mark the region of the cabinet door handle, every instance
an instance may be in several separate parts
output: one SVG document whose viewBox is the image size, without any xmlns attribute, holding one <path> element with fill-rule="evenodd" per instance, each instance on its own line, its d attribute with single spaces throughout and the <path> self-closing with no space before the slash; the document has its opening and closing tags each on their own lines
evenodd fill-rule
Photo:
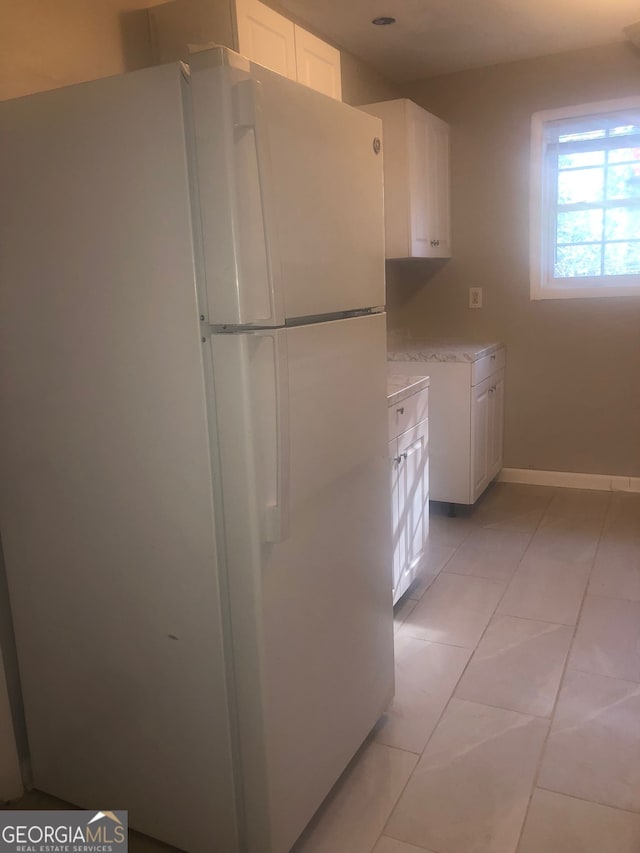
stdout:
<svg viewBox="0 0 640 853">
<path fill-rule="evenodd" d="M 402 415 L 403 415 L 405 410 L 404 407 L 399 407 L 401 408 L 397 408 L 397 414 Z"/>
<path fill-rule="evenodd" d="M 432 247 L 436 247 L 438 244 L 438 242 L 434 239 L 433 238 L 430 242 Z"/>
<path fill-rule="evenodd" d="M 493 353 L 490 358 L 491 358 L 491 360 L 495 361 L 496 357 L 495 353 L 494 355 Z"/>
</svg>

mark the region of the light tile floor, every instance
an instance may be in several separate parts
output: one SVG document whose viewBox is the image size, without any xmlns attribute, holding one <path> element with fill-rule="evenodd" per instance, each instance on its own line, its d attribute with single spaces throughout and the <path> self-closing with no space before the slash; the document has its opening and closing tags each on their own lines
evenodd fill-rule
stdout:
<svg viewBox="0 0 640 853">
<path fill-rule="evenodd" d="M 434 506 L 424 571 L 396 608 L 396 696 L 393 704 L 354 759 L 293 850 L 297 853 L 640 853 L 640 496 L 495 484 L 474 507 L 451 519 Z M 135 853 L 167 853 L 172 849 L 133 833 L 130 848 Z M 55 808 L 50 799 L 31 791 L 21 807 Z"/>
<path fill-rule="evenodd" d="M 294 849 L 300 853 L 640 853 L 640 495 L 495 484 L 474 507 L 451 519 L 434 506 L 424 572 L 396 608 L 396 699 L 343 776 Z"/>
</svg>

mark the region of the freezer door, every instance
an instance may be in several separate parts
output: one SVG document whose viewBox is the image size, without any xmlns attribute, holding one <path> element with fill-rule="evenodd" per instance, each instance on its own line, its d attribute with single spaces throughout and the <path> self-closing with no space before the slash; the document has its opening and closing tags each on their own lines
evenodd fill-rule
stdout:
<svg viewBox="0 0 640 853">
<path fill-rule="evenodd" d="M 245 801 L 251 853 L 286 853 L 391 700 L 393 686 L 392 565 L 387 452 L 385 330 L 384 314 L 278 330 L 214 336 L 212 345 L 224 502 L 225 533 Z"/>
<path fill-rule="evenodd" d="M 383 183 L 379 120 L 265 69 L 221 48 L 196 54 L 191 60 L 195 131 L 207 285 L 209 323 L 278 326 L 284 319 L 337 313 L 384 304 Z"/>
</svg>

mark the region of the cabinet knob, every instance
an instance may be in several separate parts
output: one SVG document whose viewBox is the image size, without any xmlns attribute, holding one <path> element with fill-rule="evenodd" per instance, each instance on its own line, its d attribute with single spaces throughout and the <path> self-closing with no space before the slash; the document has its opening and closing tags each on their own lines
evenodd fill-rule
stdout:
<svg viewBox="0 0 640 853">
<path fill-rule="evenodd" d="M 404 407 L 399 407 L 401 408 L 397 408 L 397 414 L 402 415 L 403 415 L 405 410 Z"/>
<path fill-rule="evenodd" d="M 491 360 L 495 361 L 496 357 L 496 354 L 492 354 L 490 358 L 491 358 Z"/>
<path fill-rule="evenodd" d="M 436 247 L 438 245 L 438 241 L 437 241 L 434 239 L 433 238 L 430 242 L 432 247 Z"/>
</svg>

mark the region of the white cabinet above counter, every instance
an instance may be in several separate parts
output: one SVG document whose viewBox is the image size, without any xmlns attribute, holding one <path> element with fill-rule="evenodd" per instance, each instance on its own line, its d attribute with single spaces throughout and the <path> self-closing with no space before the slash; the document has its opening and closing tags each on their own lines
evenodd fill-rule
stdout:
<svg viewBox="0 0 640 853">
<path fill-rule="evenodd" d="M 383 125 L 385 213 L 386 257 L 390 259 L 411 258 L 447 258 L 451 256 L 449 134 L 449 127 L 444 121 L 426 111 L 407 98 L 364 105 L 360 108 L 382 119 Z"/>
</svg>

